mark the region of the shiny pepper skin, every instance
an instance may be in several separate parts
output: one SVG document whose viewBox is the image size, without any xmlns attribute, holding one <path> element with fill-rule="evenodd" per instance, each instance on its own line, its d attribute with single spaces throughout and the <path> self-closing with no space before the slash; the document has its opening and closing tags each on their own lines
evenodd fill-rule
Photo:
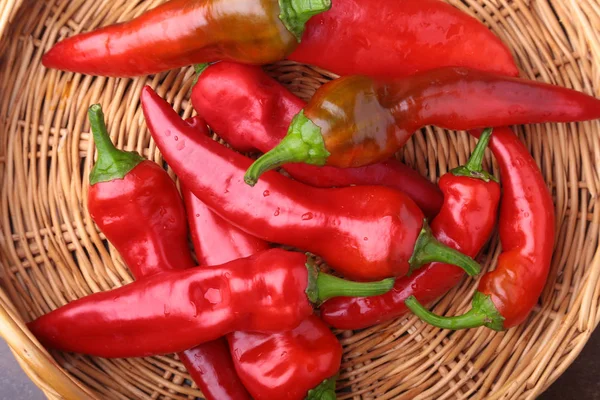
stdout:
<svg viewBox="0 0 600 400">
<path fill-rule="evenodd" d="M 45 67 L 91 75 L 129 77 L 156 73 L 197 63 L 225 60 L 253 64 L 266 64 L 283 59 L 298 45 L 306 20 L 315 14 L 330 8 L 329 0 L 306 2 L 291 0 L 171 0 L 130 21 L 100 28 L 94 31 L 80 34 L 61 41 L 43 56 L 42 62 Z"/>
</svg>

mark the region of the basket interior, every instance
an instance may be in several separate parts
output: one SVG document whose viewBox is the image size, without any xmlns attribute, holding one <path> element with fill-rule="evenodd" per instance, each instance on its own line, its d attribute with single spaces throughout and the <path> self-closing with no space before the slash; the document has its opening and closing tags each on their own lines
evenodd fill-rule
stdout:
<svg viewBox="0 0 600 400">
<path fill-rule="evenodd" d="M 17 322 L 24 342 L 32 342 L 22 324 L 82 296 L 130 283 L 133 279 L 117 253 L 96 228 L 87 212 L 87 179 L 94 156 L 86 115 L 89 104 L 102 103 L 110 132 L 118 147 L 135 151 L 160 164 L 165 165 L 146 128 L 139 101 L 140 89 L 148 83 L 184 117 L 194 115 L 189 99 L 193 78 L 192 67 L 137 79 L 107 79 L 47 70 L 40 65 L 41 56 L 52 44 L 75 33 L 134 17 L 163 1 L 89 0 L 25 1 L 6 30 L 0 45 L 0 264 L 3 309 L 11 311 L 1 318 Z M 554 197 L 557 219 L 557 236 L 551 274 L 538 306 L 527 322 L 502 334 L 483 329 L 453 332 L 433 328 L 410 316 L 361 331 L 337 331 L 345 350 L 339 385 L 339 398 L 390 399 L 533 398 L 557 378 L 579 353 L 598 321 L 600 263 L 597 254 L 599 234 L 600 147 L 599 122 L 575 124 L 549 124 L 515 128 L 541 168 Z M 600 10 L 595 0 L 573 2 L 516 0 L 448 0 L 453 5 L 483 21 L 512 49 L 523 76 L 576 89 L 600 97 L 600 31 Z M 176 356 L 112 360 L 56 352 L 51 355 L 81 386 L 103 399 L 184 399 L 202 397 Z M 428 128 L 416 134 L 396 156 L 434 182 L 443 174 L 466 161 L 476 142 L 465 133 Z M 336 76 L 313 67 L 287 61 L 264 67 L 266 71 L 303 99 L 308 99 L 320 85 Z M 435 313 L 454 315 L 465 311 L 478 281 L 466 279 L 435 304 Z M 485 268 L 492 268 L 501 250 L 496 234 L 478 258 Z M 499 174 L 489 151 L 484 166 Z M 50 386 L 43 388 L 50 396 L 57 395 Z M 24 357 L 23 351 L 13 347 L 16 355 Z"/>
</svg>

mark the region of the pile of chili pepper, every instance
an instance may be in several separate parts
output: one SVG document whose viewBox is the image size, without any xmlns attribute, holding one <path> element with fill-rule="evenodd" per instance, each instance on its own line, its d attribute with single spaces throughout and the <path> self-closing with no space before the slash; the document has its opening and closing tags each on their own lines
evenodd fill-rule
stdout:
<svg viewBox="0 0 600 400">
<path fill-rule="evenodd" d="M 176 352 L 207 399 L 333 399 L 343 349 L 329 328 L 362 329 L 412 312 L 427 323 L 449 330 L 484 326 L 499 331 L 524 323 L 538 301 L 549 273 L 555 237 L 554 202 L 532 155 L 507 126 L 532 123 L 585 121 L 600 118 L 600 101 L 584 93 L 520 78 L 509 49 L 481 23 L 439 0 L 248 0 L 171 0 L 129 21 L 67 38 L 50 49 L 41 60 L 46 67 L 93 75 L 131 77 L 194 65 L 197 75 L 190 99 L 198 115 L 185 121 L 148 86 L 140 94 L 144 117 L 154 141 L 181 184 L 180 191 L 164 169 L 134 153 L 117 150 L 109 138 L 100 105 L 91 105 L 88 117 L 99 156 L 89 177 L 88 209 L 94 221 L 121 256 L 137 281 L 115 289 L 78 299 L 29 323 L 29 328 L 46 347 L 105 357 L 141 357 Z M 468 131 L 479 140 L 468 162 L 442 176 L 436 185 L 393 157 L 414 132 L 427 125 Z M 481 277 L 469 311 L 459 316 L 438 316 L 426 309 L 467 275 L 478 276 L 481 267 L 475 260 L 497 225 L 503 250 L 494 269 Z M 307 104 L 293 95 L 259 67 L 285 58 L 322 67 L 342 76 L 321 86 Z M 499 166 L 500 180 L 483 169 L 483 159 L 488 146 Z M 232 147 L 223 146 L 209 136 L 209 127 Z M 264 152 L 256 161 L 244 155 L 248 152 Z M 323 262 L 336 274 L 321 272 Z M 190 234 L 196 262 L 187 243 Z"/>
</svg>

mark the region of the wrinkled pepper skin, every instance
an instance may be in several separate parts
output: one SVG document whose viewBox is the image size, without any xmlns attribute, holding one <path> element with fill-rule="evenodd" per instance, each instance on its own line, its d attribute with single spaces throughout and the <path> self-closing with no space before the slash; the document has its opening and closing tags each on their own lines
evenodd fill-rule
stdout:
<svg viewBox="0 0 600 400">
<path fill-rule="evenodd" d="M 410 269 L 409 261 L 416 251 L 417 238 L 422 236 L 424 215 L 415 203 L 402 192 L 379 186 L 368 186 L 333 189 L 312 188 L 276 173 L 268 174 L 258 187 L 252 189 L 243 182 L 243 172 L 252 161 L 201 134 L 184 122 L 173 109 L 149 87 L 144 87 L 141 97 L 143 110 L 148 127 L 161 153 L 186 187 L 213 211 L 237 227 L 264 240 L 288 245 L 318 254 L 333 268 L 350 278 L 365 281 L 405 275 Z M 465 266 L 473 261 L 458 254 L 452 255 L 462 257 Z"/>
<path fill-rule="evenodd" d="M 326 323 L 338 329 L 361 329 L 400 317 L 409 312 L 403 301 L 413 294 L 423 305 L 435 301 L 457 284 L 465 275 L 463 270 L 452 265 L 435 262 L 420 269 L 410 276 L 397 279 L 393 289 L 384 295 L 367 298 L 356 298 L 342 297 L 331 299 L 321 307 L 321 316 Z M 444 196 L 444 203 L 440 212 L 431 224 L 432 233 L 441 242 L 474 258 L 490 237 L 496 223 L 498 206 L 500 199 L 500 185 L 495 182 L 455 175 L 448 173 L 440 178 L 439 184 Z"/>
<path fill-rule="evenodd" d="M 308 23 L 300 45 L 288 58 L 295 61 L 315 65 L 340 75 L 358 74 L 383 78 L 394 78 L 406 76 L 419 72 L 446 66 L 467 67 L 517 77 L 518 72 L 509 49 L 482 23 L 450 5 L 438 0 L 385 0 L 375 1 L 353 0 L 335 0 L 330 10 L 311 19 Z"/>
<path fill-rule="evenodd" d="M 256 162 L 247 176 L 250 185 L 262 171 L 291 162 L 305 162 L 342 168 L 363 166 L 387 159 L 402 147 L 417 130 L 428 125 L 453 130 L 465 130 L 532 123 L 588 121 L 600 118 L 600 100 L 577 91 L 544 83 L 483 72 L 471 69 L 450 67 L 423 72 L 407 78 L 387 81 L 378 81 L 365 76 L 347 76 L 330 82 L 320 87 L 302 113 L 293 119 L 287 136 L 280 144 Z M 323 155 L 314 158 L 315 153 Z"/>
<path fill-rule="evenodd" d="M 306 104 L 258 67 L 227 62 L 220 62 L 207 67 L 200 75 L 193 89 L 191 98 L 194 107 L 218 135 L 239 151 L 246 152 L 256 150 L 265 152 L 271 150 L 285 135 L 292 119 Z M 401 190 L 414 200 L 428 218 L 434 217 L 440 209 L 443 199 L 438 187 L 426 179 L 413 169 L 392 158 L 383 162 L 360 168 L 347 168 L 319 167 L 297 164 L 289 164 L 285 166 L 286 171 L 296 180 L 317 187 L 343 187 L 353 185 L 382 185 Z"/>
<path fill-rule="evenodd" d="M 156 73 L 197 63 L 227 60 L 252 64 L 265 64 L 284 59 L 297 45 L 302 33 L 304 20 L 317 12 L 322 12 L 331 6 L 328 0 L 307 3 L 293 0 L 281 0 L 282 5 L 292 8 L 299 4 L 309 7 L 300 12 L 301 18 L 295 19 L 292 12 L 290 20 L 294 34 L 284 24 L 284 18 L 280 19 L 282 8 L 277 0 L 171 0 L 130 21 L 100 28 L 94 31 L 77 35 L 61 41 L 43 56 L 42 62 L 45 67 L 91 75 L 122 77 L 132 77 Z"/>
<path fill-rule="evenodd" d="M 100 292 L 74 301 L 39 318 L 28 325 L 35 336 L 47 347 L 59 350 L 80 353 L 108 358 L 141 357 L 184 351 L 199 344 L 214 340 L 234 331 L 274 332 L 294 329 L 314 311 L 305 291 L 308 286 L 307 258 L 304 254 L 272 249 L 255 255 L 218 266 L 163 272 L 110 291 Z"/>
<path fill-rule="evenodd" d="M 142 161 L 122 179 L 105 182 L 100 182 L 90 186 L 88 197 L 88 209 L 93 220 L 111 243 L 117 250 L 136 279 L 155 274 L 162 271 L 183 269 L 195 266 L 187 242 L 188 230 L 184 205 L 173 181 L 161 167 L 151 161 Z"/>
<path fill-rule="evenodd" d="M 94 221 L 117 250 L 137 280 L 165 271 L 191 268 L 195 266 L 188 247 L 186 211 L 176 186 L 165 170 L 154 163 L 142 159 L 139 155 L 118 150 L 112 145 L 100 110 L 91 109 L 92 113 L 99 113 L 91 122 L 94 139 L 98 147 L 100 171 L 106 170 L 107 164 L 118 169 L 129 160 L 139 163 L 122 178 L 104 176 L 103 180 L 90 186 L 88 198 L 88 208 Z M 236 373 L 225 339 L 221 338 L 178 354 L 190 374 L 208 400 L 249 400 L 251 399 Z M 196 126 L 207 131 L 206 125 L 196 120 Z M 90 176 L 93 181 L 97 172 L 95 167 Z M 107 157 L 112 158 L 103 165 L 101 160 Z"/>
<path fill-rule="evenodd" d="M 342 353 L 342 347 L 337 339 L 320 319 L 313 315 L 302 322 L 297 328 L 292 331 L 270 334 L 256 334 L 248 335 L 242 332 L 238 332 L 228 335 L 228 340 L 238 374 L 252 395 L 255 400 L 301 400 L 306 398 L 308 392 L 322 383 L 325 378 L 335 376 L 340 368 Z"/>
<path fill-rule="evenodd" d="M 498 163 L 503 186 L 503 199 L 500 210 L 499 233 L 503 251 L 499 257 L 496 269 L 484 275 L 479 284 L 478 291 L 490 297 L 494 305 L 504 319 L 503 328 L 507 329 L 518 325 L 524 321 L 536 305 L 545 285 L 550 269 L 554 245 L 555 229 L 554 204 L 541 172 L 527 149 L 509 127 L 495 130 L 490 147 Z"/>
</svg>

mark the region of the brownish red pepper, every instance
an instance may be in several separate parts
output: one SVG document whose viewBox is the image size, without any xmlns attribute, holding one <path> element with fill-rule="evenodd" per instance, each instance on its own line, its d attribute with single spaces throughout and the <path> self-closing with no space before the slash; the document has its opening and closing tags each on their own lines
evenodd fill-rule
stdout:
<svg viewBox="0 0 600 400">
<path fill-rule="evenodd" d="M 89 110 L 90 123 L 98 153 L 98 159 L 90 175 L 90 188 L 88 198 L 88 208 L 94 221 L 118 251 L 137 280 L 165 271 L 190 268 L 195 266 L 188 247 L 186 213 L 175 184 L 166 172 L 156 164 L 144 159 L 136 153 L 117 150 L 109 138 L 100 106 L 94 105 Z M 225 339 L 217 339 L 181 353 L 179 357 L 203 393 L 207 400 L 251 400 L 249 395 L 237 375 Z M 188 197 L 188 203 L 196 204 L 199 200 Z M 266 249 L 266 244 L 252 249 Z M 194 212 L 200 213 L 199 207 L 195 207 Z M 196 124 L 200 129 L 203 124 Z"/>
<path fill-rule="evenodd" d="M 414 298 L 408 298 L 405 303 L 410 310 L 429 324 L 448 329 L 460 329 L 484 326 L 496 330 L 508 329 L 519 324 L 525 320 L 537 302 L 545 284 L 549 272 L 553 250 L 555 225 L 554 208 L 551 196 L 538 167 L 526 148 L 508 128 L 496 129 L 490 145 L 499 165 L 503 184 L 503 198 L 500 214 L 500 235 L 503 251 L 499 257 L 496 269 L 484 275 L 474 296 L 471 310 L 463 315 L 455 317 L 441 317 L 429 312 Z"/>
<path fill-rule="evenodd" d="M 479 252 L 493 231 L 497 218 L 497 211 L 500 198 L 500 186 L 495 180 L 482 170 L 482 161 L 485 149 L 491 136 L 491 130 L 487 130 L 480 140 L 468 163 L 440 177 L 439 185 L 444 195 L 444 203 L 440 212 L 430 225 L 435 237 L 443 243 L 473 257 Z M 331 299 L 320 308 L 321 316 L 325 322 L 339 329 L 361 329 L 402 316 L 409 311 L 404 302 L 410 296 L 415 296 L 421 302 L 426 304 L 436 300 L 459 282 L 464 276 L 464 271 L 454 266 L 442 263 L 432 263 L 417 271 L 409 277 L 397 279 L 393 289 L 384 295 L 367 298 L 352 298 L 344 297 Z"/>
<path fill-rule="evenodd" d="M 265 73 L 262 69 L 258 67 L 227 62 L 219 62 L 204 69 L 200 68 L 201 73 L 193 89 L 191 98 L 194 107 L 218 135 L 239 151 L 269 151 L 283 138 L 292 119 L 306 104 Z M 428 218 L 435 216 L 440 209 L 443 199 L 438 187 L 414 170 L 393 158 L 383 162 L 359 168 L 347 168 L 319 167 L 297 164 L 289 164 L 285 166 L 286 171 L 296 180 L 318 187 L 341 187 L 353 185 L 382 185 L 401 190 L 414 200 Z"/>
<path fill-rule="evenodd" d="M 293 51 L 302 37 L 305 23 L 313 16 L 330 8 L 330 0 L 171 0 L 130 21 L 112 25 L 68 38 L 57 44 L 43 56 L 42 62 L 45 67 L 93 75 L 130 77 L 155 73 L 192 64 L 224 60 L 253 64 L 265 64 L 283 59 Z"/>
<path fill-rule="evenodd" d="M 330 82 L 319 88 L 304 110 L 294 117 L 287 135 L 280 144 L 255 162 L 246 174 L 246 182 L 252 186 L 263 172 L 291 162 L 342 167 L 358 167 L 387 159 L 403 146 L 415 131 L 426 125 L 434 125 L 445 129 L 463 130 L 510 125 L 549 122 L 573 122 L 600 118 L 600 100 L 577 91 L 543 83 L 498 75 L 465 68 L 440 68 L 401 79 L 380 81 L 364 76 L 347 76 Z"/>
<path fill-rule="evenodd" d="M 171 107 L 150 88 L 145 87 L 141 96 L 143 109 L 150 132 L 164 157 L 186 187 L 216 213 L 234 225 L 249 233 L 268 241 L 289 245 L 318 254 L 331 266 L 348 277 L 363 280 L 374 280 L 392 276 L 401 276 L 426 263 L 442 260 L 462 267 L 470 274 L 477 274 L 480 266 L 470 258 L 437 242 L 424 223 L 424 216 L 415 203 L 401 192 L 378 186 L 361 186 L 333 189 L 312 188 L 276 173 L 268 174 L 257 189 L 250 188 L 243 182 L 243 172 L 252 161 L 203 135 L 198 135 Z"/>
</svg>

